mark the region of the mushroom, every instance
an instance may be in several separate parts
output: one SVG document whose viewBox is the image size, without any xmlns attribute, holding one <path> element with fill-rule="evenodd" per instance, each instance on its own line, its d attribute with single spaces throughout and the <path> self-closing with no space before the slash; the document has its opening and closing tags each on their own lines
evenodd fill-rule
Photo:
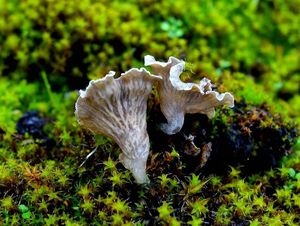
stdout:
<svg viewBox="0 0 300 226">
<path fill-rule="evenodd" d="M 122 74 L 119 78 L 114 78 L 115 72 L 111 71 L 103 78 L 91 81 L 85 91 L 80 90 L 80 95 L 75 105 L 75 114 L 79 123 L 91 131 L 98 134 L 102 134 L 111 138 L 118 144 L 122 151 L 119 157 L 120 162 L 124 165 L 124 167 L 131 171 L 137 183 L 147 183 L 146 164 L 149 153 L 150 144 L 146 128 L 146 116 L 147 100 L 152 88 L 152 84 L 162 77 L 151 75 L 145 68 L 138 69 L 134 68 Z"/>
<path fill-rule="evenodd" d="M 180 80 L 180 76 L 184 69 L 185 62 L 174 57 L 169 58 L 168 62 L 157 62 L 153 56 L 147 55 L 145 58 L 145 66 L 151 66 L 155 74 L 160 75 L 163 79 L 159 81 L 158 90 L 160 97 L 160 107 L 162 112 L 167 120 L 167 123 L 161 125 L 162 131 L 170 135 L 180 131 L 184 122 L 184 115 L 187 113 L 201 113 L 205 114 L 210 118 L 212 118 L 215 112 L 214 108 L 221 105 L 225 105 L 229 107 L 234 107 L 234 99 L 233 95 L 227 92 L 221 94 L 212 90 L 212 85 L 209 79 L 205 78 L 202 79 L 199 84 L 193 83 L 185 83 Z"/>
</svg>

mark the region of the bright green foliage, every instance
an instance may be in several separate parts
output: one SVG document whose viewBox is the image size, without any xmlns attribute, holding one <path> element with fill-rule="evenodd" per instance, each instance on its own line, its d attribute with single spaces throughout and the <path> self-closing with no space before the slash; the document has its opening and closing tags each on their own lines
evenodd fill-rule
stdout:
<svg viewBox="0 0 300 226">
<path fill-rule="evenodd" d="M 161 28 L 162 30 L 167 32 L 168 33 L 168 37 L 173 38 L 179 38 L 183 36 L 184 34 L 183 22 L 180 20 L 173 18 L 175 17 L 170 17 L 168 20 L 161 23 Z"/>
<path fill-rule="evenodd" d="M 150 53 L 159 58 L 166 58 L 171 55 L 183 56 L 190 62 L 200 62 L 195 65 L 194 72 L 208 74 L 213 78 L 220 77 L 228 70 L 237 71 L 253 74 L 263 82 L 266 90 L 284 95 L 297 94 L 299 87 L 299 53 L 297 49 L 300 39 L 298 34 L 299 16 L 299 8 L 297 2 L 293 0 L 259 1 L 234 1 L 229 3 L 225 1 L 206 1 L 202 0 L 194 1 L 188 4 L 184 0 L 174 1 L 168 0 L 163 2 L 142 0 L 138 1 L 93 1 L 87 0 L 61 1 L 57 0 L 49 2 L 38 0 L 10 1 L 0 0 L 0 41 L 2 48 L 0 55 L 0 74 L 16 78 L 25 77 L 37 79 L 40 75 L 47 75 L 50 82 L 55 83 L 57 88 L 64 81 L 80 81 L 80 77 L 94 78 L 103 75 L 111 69 L 127 70 L 133 66 L 137 66 L 144 55 Z M 240 91 L 245 94 L 254 90 L 248 86 L 246 91 Z M 14 62 L 14 67 L 8 67 L 7 62 Z"/>
<path fill-rule="evenodd" d="M 159 214 L 159 218 L 163 220 L 165 220 L 169 219 L 171 214 L 173 211 L 173 209 L 171 205 L 166 202 L 162 202 L 164 203 L 159 207 L 158 206 L 157 210 Z"/>
<path fill-rule="evenodd" d="M 187 223 L 192 226 L 199 226 L 203 224 L 203 220 L 200 218 L 198 218 L 194 216 L 192 216 L 192 220 L 188 221 Z"/>
<path fill-rule="evenodd" d="M 79 188 L 81 189 L 78 191 L 78 194 L 82 196 L 84 199 L 88 198 L 90 194 L 92 191 L 92 189 L 88 186 L 90 185 L 85 185 Z"/>
<path fill-rule="evenodd" d="M 189 180 L 189 184 L 187 186 L 187 191 L 186 195 L 189 196 L 187 195 L 192 195 L 200 192 L 202 188 L 208 181 L 209 180 L 203 181 L 201 181 L 197 175 L 193 174 L 192 174 Z"/>
<path fill-rule="evenodd" d="M 203 215 L 205 216 L 208 211 L 207 204 L 209 200 L 207 199 L 197 199 L 199 200 L 195 200 L 192 204 L 191 202 L 190 205 L 192 209 L 191 213 L 194 215 L 199 217 L 199 216 Z"/>
<path fill-rule="evenodd" d="M 1 200 L 1 205 L 4 209 L 9 210 L 13 209 L 14 207 L 13 200 L 11 196 L 9 196 Z"/>
<path fill-rule="evenodd" d="M 83 211 L 88 213 L 92 213 L 95 207 L 95 206 L 92 201 L 88 200 L 84 200 L 82 204 L 81 203 L 81 207 Z"/>
<path fill-rule="evenodd" d="M 113 203 L 111 207 L 113 208 L 111 209 L 119 213 L 120 212 L 124 214 L 126 214 L 130 213 L 130 209 L 128 205 L 127 205 L 125 201 L 117 200 L 117 201 Z"/>
<path fill-rule="evenodd" d="M 166 187 L 167 187 L 168 183 L 170 182 L 170 178 L 168 178 L 168 176 L 164 174 L 158 177 L 158 178 L 160 181 L 160 183 L 163 188 Z"/>
<path fill-rule="evenodd" d="M 107 170 L 116 170 L 116 165 L 115 167 L 116 163 L 110 158 L 108 160 L 103 162 L 104 166 L 104 169 Z"/>
</svg>

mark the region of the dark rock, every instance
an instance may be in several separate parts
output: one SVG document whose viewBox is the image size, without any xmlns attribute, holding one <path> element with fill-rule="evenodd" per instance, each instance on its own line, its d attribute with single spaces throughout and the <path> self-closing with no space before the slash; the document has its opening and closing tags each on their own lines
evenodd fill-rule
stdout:
<svg viewBox="0 0 300 226">
<path fill-rule="evenodd" d="M 257 173 L 279 165 L 280 160 L 284 155 L 289 154 L 297 133 L 295 126 L 284 123 L 279 116 L 272 115 L 265 106 L 256 107 L 247 105 L 244 101 L 236 104 L 232 110 L 225 110 L 216 116 L 213 120 L 209 120 L 205 115 L 199 114 L 186 115 L 184 125 L 181 131 L 175 135 L 169 136 L 160 131 L 160 129 L 155 125 L 166 122 L 159 109 L 155 107 L 149 112 L 148 127 L 149 136 L 152 143 L 152 148 L 153 152 L 170 151 L 174 147 L 180 154 L 181 160 L 185 166 L 183 170 L 184 174 L 195 172 L 212 173 L 223 174 L 227 172 L 230 166 L 241 167 L 242 173 L 247 174 Z M 204 155 L 203 152 L 209 143 L 210 150 Z M 203 156 L 207 158 L 203 160 Z"/>
<path fill-rule="evenodd" d="M 17 125 L 17 133 L 23 135 L 26 133 L 27 133 L 31 135 L 35 138 L 40 138 L 44 136 L 43 128 L 45 124 L 46 123 L 44 119 L 40 117 L 37 111 L 30 111 L 26 113 L 18 120 Z"/>
<path fill-rule="evenodd" d="M 27 133 L 32 136 L 35 140 L 35 142 L 42 146 L 47 148 L 47 149 L 51 148 L 55 145 L 55 141 L 51 138 L 48 137 L 44 131 L 44 127 L 47 122 L 47 120 L 43 118 L 39 115 L 38 111 L 30 111 L 25 113 L 24 113 L 22 117 L 18 120 L 16 127 L 17 131 L 18 134 L 23 135 Z"/>
</svg>

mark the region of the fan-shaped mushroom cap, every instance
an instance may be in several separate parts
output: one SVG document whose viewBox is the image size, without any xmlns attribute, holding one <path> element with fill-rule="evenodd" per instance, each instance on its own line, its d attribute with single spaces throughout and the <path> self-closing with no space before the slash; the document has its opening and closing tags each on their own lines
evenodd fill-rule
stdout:
<svg viewBox="0 0 300 226">
<path fill-rule="evenodd" d="M 85 91 L 80 91 L 80 95 L 75 105 L 76 109 L 75 114 L 79 123 L 93 132 L 105 135 L 113 139 L 120 147 L 122 151 L 119 158 L 123 165 L 133 173 L 137 183 L 143 183 L 147 182 L 146 165 L 150 147 L 149 143 L 149 139 L 146 128 L 146 112 L 148 96 L 152 89 L 152 85 L 154 81 L 161 79 L 159 76 L 152 75 L 143 68 L 138 70 L 134 68 L 124 73 L 117 79 L 114 78 L 115 72 L 109 72 L 104 78 L 93 81 L 91 81 Z"/>
<path fill-rule="evenodd" d="M 214 109 L 216 106 L 225 105 L 232 107 L 234 106 L 234 99 L 233 95 L 227 92 L 221 94 L 212 90 L 212 83 L 206 78 L 202 79 L 199 84 L 193 83 L 185 83 L 180 80 L 180 76 L 184 69 L 185 62 L 174 57 L 169 58 L 168 62 L 162 62 L 156 61 L 154 57 L 147 55 L 145 58 L 145 66 L 151 66 L 155 74 L 162 76 L 163 79 L 159 82 L 158 89 L 160 97 L 161 109 L 168 122 L 167 124 L 162 124 L 161 129 L 168 134 L 174 134 L 180 131 L 183 125 L 185 113 L 201 113 L 206 114 L 210 119 L 214 114 L 215 110 Z"/>
</svg>

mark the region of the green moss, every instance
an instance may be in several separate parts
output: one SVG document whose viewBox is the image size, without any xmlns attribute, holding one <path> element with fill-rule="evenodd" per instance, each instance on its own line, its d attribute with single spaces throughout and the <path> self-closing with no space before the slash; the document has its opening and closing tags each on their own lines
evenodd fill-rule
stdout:
<svg viewBox="0 0 300 226">
<path fill-rule="evenodd" d="M 16 137 L 15 126 L 11 126 L 12 135 L 8 134 L 9 130 L 4 130 L 5 134 L 1 139 L 1 169 L 0 184 L 2 191 L 7 189 L 8 193 L 1 193 L 1 205 L 0 210 L 3 223 L 13 225 L 18 221 L 24 224 L 38 224 L 53 225 L 59 222 L 72 225 L 80 224 L 96 224 L 103 221 L 114 225 L 135 223 L 148 224 L 151 219 L 156 223 L 172 222 L 172 225 L 178 225 L 183 222 L 193 225 L 200 225 L 206 221 L 223 224 L 233 221 L 251 222 L 254 226 L 258 222 L 266 222 L 277 216 L 278 222 L 285 222 L 289 224 L 296 224 L 300 220 L 296 213 L 299 206 L 299 180 L 296 176 L 300 171 L 298 164 L 300 160 L 300 155 L 296 144 L 293 156 L 284 158 L 282 167 L 260 175 L 255 175 L 248 178 L 242 178 L 241 170 L 232 167 L 227 176 L 204 176 L 197 173 L 185 174 L 182 170 L 187 167 L 183 161 L 181 152 L 173 148 L 168 152 L 153 153 L 150 157 L 149 170 L 152 184 L 147 187 L 137 187 L 131 176 L 117 161 L 116 145 L 106 138 L 99 136 L 94 139 L 90 134 L 78 128 L 73 115 L 72 107 L 76 96 L 72 93 L 68 97 L 51 91 L 55 99 L 65 101 L 60 103 L 60 107 L 62 114 L 58 115 L 55 109 L 45 111 L 43 106 L 39 111 L 55 122 L 47 125 L 46 132 L 55 139 L 56 146 L 49 151 L 38 143 L 28 134 L 20 137 Z M 34 84 L 20 83 L 21 87 L 35 87 L 30 95 L 36 97 L 34 106 L 42 106 L 49 101 L 49 94 L 46 90 L 38 89 L 39 85 Z M 12 99 L 8 99 L 6 103 L 12 109 L 19 108 L 20 114 L 27 109 L 22 105 L 31 102 L 25 95 L 19 95 Z M 221 109 L 213 120 L 215 124 L 220 121 L 229 127 L 236 114 L 230 110 L 226 115 Z M 259 128 L 267 128 L 276 122 L 276 118 L 270 117 L 263 120 Z M 259 111 L 249 108 L 256 117 L 250 118 L 239 116 L 238 120 L 246 119 L 252 121 L 258 120 Z M 97 147 L 97 151 L 79 168 L 88 153 Z M 177 174 L 164 166 L 165 164 L 177 166 Z M 4 122 L 15 124 L 18 118 L 11 121 L 10 117 Z M 13 93 L 21 89 L 17 86 L 11 86 Z M 2 85 L 13 84 L 4 79 Z M 20 210 L 20 205 L 24 205 L 28 211 Z M 21 197 L 22 203 L 17 206 Z M 60 215 L 61 211 L 68 215 Z M 209 215 L 213 212 L 214 216 Z M 254 216 L 257 220 L 253 221 Z M 269 191 L 271 186 L 273 190 Z"/>
</svg>

